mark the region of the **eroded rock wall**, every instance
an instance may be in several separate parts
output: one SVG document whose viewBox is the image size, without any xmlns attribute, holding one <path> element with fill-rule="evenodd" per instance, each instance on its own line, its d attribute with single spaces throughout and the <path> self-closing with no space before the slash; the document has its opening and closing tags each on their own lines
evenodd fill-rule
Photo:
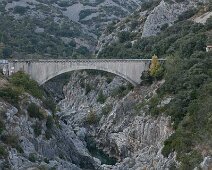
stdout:
<svg viewBox="0 0 212 170">
<path fill-rule="evenodd" d="M 121 96 L 113 96 L 113 90 L 124 84 L 127 85 L 126 81 L 122 80 L 118 77 L 115 77 L 111 82 L 107 83 L 107 78 L 104 76 L 89 76 L 85 73 L 80 75 L 76 73 L 71 76 L 70 81 L 64 88 L 65 99 L 62 100 L 59 104 L 61 111 L 61 116 L 64 121 L 66 121 L 68 125 L 73 127 L 78 135 L 82 140 L 87 134 L 94 137 L 98 147 L 104 150 L 109 155 L 118 159 L 118 163 L 115 165 L 101 165 L 106 170 L 110 169 L 117 170 L 129 169 L 133 170 L 141 168 L 145 168 L 149 169 L 153 168 L 158 169 L 169 169 L 170 166 L 176 162 L 173 154 L 168 158 L 164 158 L 161 153 L 161 150 L 163 146 L 163 143 L 173 132 L 171 125 L 170 117 L 160 116 L 156 118 L 149 115 L 145 109 L 149 106 L 144 104 L 143 109 L 136 110 L 136 105 L 139 103 L 145 103 L 154 95 L 156 90 L 164 82 L 158 82 L 149 87 L 140 87 L 133 90 L 129 91 L 127 95 Z M 88 125 L 86 121 L 91 109 L 99 119 L 98 124 Z M 85 94 L 85 88 L 79 85 L 84 81 L 92 86 L 95 84 L 95 89 Z M 98 94 L 101 89 L 107 97 L 105 103 L 101 104 L 97 101 Z M 102 114 L 102 108 L 109 105 L 113 108 L 106 114 Z"/>
</svg>

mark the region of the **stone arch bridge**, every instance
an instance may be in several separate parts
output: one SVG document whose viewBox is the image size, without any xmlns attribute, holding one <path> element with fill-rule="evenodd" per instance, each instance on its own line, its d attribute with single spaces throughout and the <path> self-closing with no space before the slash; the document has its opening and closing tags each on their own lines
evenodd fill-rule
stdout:
<svg viewBox="0 0 212 170">
<path fill-rule="evenodd" d="M 71 59 L 51 59 L 43 60 L 45 59 L 33 60 L 29 60 L 23 59 L 25 60 L 4 60 L 4 73 L 10 75 L 20 70 L 25 72 L 31 76 L 31 78 L 35 80 L 41 85 L 54 77 L 63 73 L 72 71 L 77 70 L 91 69 L 100 70 L 112 73 L 122 77 L 134 85 L 140 84 L 140 77 L 142 72 L 149 69 L 149 66 L 151 62 L 151 59 L 75 59 L 77 60 Z M 165 60 L 163 59 L 159 59 L 160 62 Z"/>
</svg>

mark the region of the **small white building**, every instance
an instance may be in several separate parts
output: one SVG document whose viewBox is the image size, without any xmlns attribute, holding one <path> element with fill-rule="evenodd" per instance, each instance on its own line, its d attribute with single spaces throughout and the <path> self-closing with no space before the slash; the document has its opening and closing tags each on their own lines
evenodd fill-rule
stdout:
<svg viewBox="0 0 212 170">
<path fill-rule="evenodd" d="M 212 51 L 212 45 L 207 45 L 206 50 L 206 52 Z"/>
<path fill-rule="evenodd" d="M 3 75 L 6 75 L 7 74 L 7 70 L 5 66 L 2 71 L 3 71 Z"/>
</svg>

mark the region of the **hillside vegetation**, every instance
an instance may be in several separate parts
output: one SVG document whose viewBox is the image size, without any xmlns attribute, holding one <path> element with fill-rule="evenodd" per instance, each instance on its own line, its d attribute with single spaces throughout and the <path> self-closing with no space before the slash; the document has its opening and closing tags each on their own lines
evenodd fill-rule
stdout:
<svg viewBox="0 0 212 170">
<path fill-rule="evenodd" d="M 190 10 L 179 16 L 178 20 L 173 26 L 163 25 L 160 35 L 142 38 L 132 44 L 135 34 L 134 32 L 123 31 L 118 34 L 118 41 L 104 48 L 99 54 L 99 58 L 149 58 L 155 54 L 161 58 L 167 58 L 167 61 L 165 65 L 165 72 L 164 76 L 165 82 L 161 88 L 157 91 L 157 95 L 150 102 L 149 114 L 156 116 L 162 115 L 164 114 L 171 117 L 175 131 L 165 143 L 162 152 L 164 156 L 168 156 L 171 152 L 177 152 L 177 159 L 180 163 L 180 169 L 192 169 L 198 166 L 203 159 L 204 156 L 212 155 L 212 137 L 211 133 L 212 125 L 212 109 L 211 105 L 212 97 L 212 72 L 211 68 L 212 62 L 212 52 L 207 53 L 205 49 L 206 45 L 211 43 L 212 36 L 212 17 L 209 18 L 205 24 L 194 23 L 194 22 L 188 19 L 199 11 Z M 162 109 L 158 107 L 159 104 L 165 96 L 171 96 L 173 98 L 169 104 Z"/>
<path fill-rule="evenodd" d="M 91 57 L 91 53 L 95 51 L 97 40 L 105 26 L 112 20 L 120 20 L 121 18 L 125 17 L 138 7 L 144 1 L 131 0 L 127 1 L 115 0 L 99 0 L 95 1 L 79 0 L 71 0 L 67 1 L 61 0 L 0 0 L 0 7 L 0 58 L 11 58 L 9 57 L 18 58 L 49 58 L 87 58 Z"/>
<path fill-rule="evenodd" d="M 211 40 L 211 24 L 212 20 L 211 18 L 207 20 L 205 25 L 200 24 L 190 21 L 186 20 L 180 21 L 170 27 L 166 28 L 168 25 L 164 25 L 163 31 L 158 35 L 139 39 L 139 40 L 132 44 L 131 42 L 135 36 L 135 33 L 128 32 L 124 31 L 119 33 L 118 37 L 119 41 L 108 46 L 102 50 L 99 54 L 98 58 L 151 58 L 152 55 L 156 54 L 161 58 L 165 57 L 169 55 L 177 54 L 183 58 L 191 55 L 195 51 L 205 51 L 206 44 Z"/>
</svg>

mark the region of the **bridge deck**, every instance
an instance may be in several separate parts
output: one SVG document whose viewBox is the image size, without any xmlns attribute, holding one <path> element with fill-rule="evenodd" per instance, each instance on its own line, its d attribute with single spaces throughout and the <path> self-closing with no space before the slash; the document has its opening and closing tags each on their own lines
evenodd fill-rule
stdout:
<svg viewBox="0 0 212 170">
<path fill-rule="evenodd" d="M 91 63 L 96 62 L 137 62 L 150 61 L 153 59 L 21 59 L 15 60 L 17 59 L 12 59 L 7 61 L 12 62 L 93 62 Z M 164 61 L 167 59 L 157 59 L 160 61 Z"/>
</svg>

